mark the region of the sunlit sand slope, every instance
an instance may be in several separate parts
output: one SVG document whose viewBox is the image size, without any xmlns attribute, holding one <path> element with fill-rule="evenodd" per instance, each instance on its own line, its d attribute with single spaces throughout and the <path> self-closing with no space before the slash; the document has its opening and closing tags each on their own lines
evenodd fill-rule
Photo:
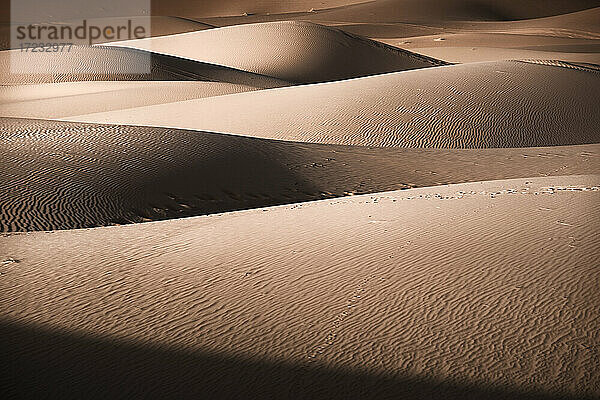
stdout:
<svg viewBox="0 0 600 400">
<path fill-rule="evenodd" d="M 542 146 L 593 143 L 600 140 L 600 73 L 595 68 L 558 62 L 548 63 L 505 61 L 448 66 L 387 74 L 344 81 L 252 92 L 103 113 L 78 116 L 67 118 L 74 121 L 164 126 L 232 133 L 268 138 L 323 143 L 377 146 L 474 148 Z"/>
<path fill-rule="evenodd" d="M 305 22 L 279 22 L 242 25 L 160 37 L 112 43 L 111 46 L 123 46 L 157 52 L 230 67 L 299 83 L 320 82 L 368 75 L 372 74 L 421 68 L 445 64 L 445 63 L 361 37 L 351 35 L 336 29 Z"/>
<path fill-rule="evenodd" d="M 378 398 L 437 399 L 594 398 L 600 396 L 597 362 L 599 296 L 598 248 L 600 244 L 600 175 L 509 180 L 410 190 L 147 224 L 48 233 L 21 234 L 0 238 L 2 356 L 9 363 L 7 391 L 21 393 L 36 387 L 48 394 L 74 395 L 86 387 L 86 397 L 176 396 L 223 398 Z"/>
<path fill-rule="evenodd" d="M 149 105 L 159 104 L 248 91 L 257 90 L 257 87 L 222 82 L 200 81 L 80 81 L 70 82 L 0 86 L 0 113 L 3 117 L 40 118 L 58 118 L 78 115 L 82 113 L 91 113 L 125 109 Z"/>
<path fill-rule="evenodd" d="M 404 1 L 401 6 L 394 0 L 367 2 L 363 4 L 328 10 L 289 14 L 268 14 L 202 19 L 217 26 L 221 26 L 283 20 L 296 20 L 309 21 L 337 28 L 395 46 L 449 62 L 468 62 L 531 58 L 558 59 L 568 61 L 600 63 L 600 54 L 596 43 L 600 35 L 600 1 L 575 3 L 560 1 L 552 3 L 527 2 L 469 1 Z"/>
</svg>

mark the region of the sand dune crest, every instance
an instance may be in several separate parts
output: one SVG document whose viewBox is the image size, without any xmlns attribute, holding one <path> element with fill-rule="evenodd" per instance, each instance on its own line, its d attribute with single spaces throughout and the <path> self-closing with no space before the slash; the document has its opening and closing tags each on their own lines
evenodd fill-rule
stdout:
<svg viewBox="0 0 600 400">
<path fill-rule="evenodd" d="M 322 84 L 282 88 L 145 107 L 129 110 L 70 117 L 73 121 L 161 126 L 231 133 L 276 139 L 335 144 L 401 147 L 472 148 L 544 146 L 593 143 L 600 141 L 600 75 L 593 71 L 512 61 L 447 66 L 395 73 Z M 236 118 L 230 118 L 232 110 Z"/>
<path fill-rule="evenodd" d="M 240 25 L 169 36 L 111 43 L 111 46 L 121 46 L 147 50 L 230 67 L 298 83 L 306 83 L 336 80 L 387 72 L 413 69 L 446 64 L 443 62 L 346 33 L 336 29 L 305 22 L 288 21 L 280 22 Z"/>
</svg>

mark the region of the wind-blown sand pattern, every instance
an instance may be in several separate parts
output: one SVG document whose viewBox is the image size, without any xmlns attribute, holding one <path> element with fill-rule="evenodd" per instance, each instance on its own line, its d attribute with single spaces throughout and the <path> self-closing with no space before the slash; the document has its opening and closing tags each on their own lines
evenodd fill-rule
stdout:
<svg viewBox="0 0 600 400">
<path fill-rule="evenodd" d="M 74 383 L 76 391 L 88 381 L 117 379 L 127 396 L 182 392 L 226 397 L 283 395 L 292 398 L 394 397 L 427 398 L 443 390 L 445 398 L 516 398 L 591 397 L 599 395 L 598 386 L 597 272 L 598 225 L 589 222 L 600 218 L 600 175 L 583 177 L 533 178 L 427 188 L 156 223 L 84 230 L 9 236 L 3 240 L 3 256 L 15 261 L 3 264 L 3 335 L 18 346 L 3 348 L 3 358 L 19 368 L 43 359 L 50 371 L 40 371 L 35 383 L 52 393 L 61 389 L 45 385 L 46 375 Z M 24 332 L 40 332 L 40 326 L 55 332 L 72 332 L 53 349 L 28 340 Z M 101 350 L 108 339 L 118 347 L 126 365 L 111 362 L 116 356 Z M 239 384 L 219 384 L 223 376 L 238 380 Z M 133 361 L 136 371 L 120 374 Z M 363 371 L 355 379 L 343 371 Z"/>
<path fill-rule="evenodd" d="M 323 143 L 371 146 L 484 148 L 565 145 L 597 142 L 600 134 L 600 76 L 596 70 L 583 70 L 515 61 L 467 64 L 415 70 L 315 85 L 292 87 L 180 102 L 66 118 L 73 121 L 161 126 L 232 133 L 268 138 Z M 236 118 L 229 118 L 231 110 L 235 110 Z"/>
<path fill-rule="evenodd" d="M 600 399 L 600 4 L 597 0 L 549 1 L 479 0 L 255 0 L 157 1 L 132 20 L 152 23 L 148 38 L 77 46 L 62 54 L 10 51 L 8 8 L 0 9 L 0 357 L 5 367 L 0 375 L 1 398 L 121 399 L 144 398 L 227 399 L 540 399 Z M 94 3 L 52 23 L 77 24 L 78 14 L 105 15 L 106 3 Z"/>
<path fill-rule="evenodd" d="M 1 231 L 22 231 L 76 228 L 179 217 L 405 188 L 521 176 L 526 171 L 529 176 L 600 173 L 600 144 L 551 148 L 491 149 L 487 152 L 372 148 L 297 143 L 193 131 L 152 128 L 69 123 L 38 120 L 4 119 L 2 124 L 9 129 L 0 136 L 5 144 L 0 150 L 4 180 L 0 181 Z"/>
</svg>

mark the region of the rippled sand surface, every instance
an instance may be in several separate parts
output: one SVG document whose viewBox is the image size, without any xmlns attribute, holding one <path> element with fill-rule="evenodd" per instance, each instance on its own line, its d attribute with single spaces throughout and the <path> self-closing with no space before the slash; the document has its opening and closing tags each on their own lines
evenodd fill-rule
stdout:
<svg viewBox="0 0 600 400">
<path fill-rule="evenodd" d="M 151 38 L 75 46 L 66 54 L 31 54 L 9 49 L 7 24 L 0 25 L 0 78 L 0 357 L 6 368 L 0 376 L 3 398 L 377 399 L 600 399 L 600 270 L 600 4 L 596 1 L 433 0 L 159 1 L 153 1 Z M 39 71 L 16 73 L 14 63 Z"/>
</svg>

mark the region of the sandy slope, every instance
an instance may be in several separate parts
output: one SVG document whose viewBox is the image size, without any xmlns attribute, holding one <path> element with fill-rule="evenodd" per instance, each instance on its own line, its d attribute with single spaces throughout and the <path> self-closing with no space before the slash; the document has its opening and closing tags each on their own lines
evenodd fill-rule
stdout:
<svg viewBox="0 0 600 400">
<path fill-rule="evenodd" d="M 222 14 L 213 18 L 208 18 L 199 13 L 194 13 L 191 9 L 189 14 L 203 21 L 218 26 L 281 20 L 297 19 L 329 24 L 334 23 L 367 23 L 372 24 L 395 23 L 401 22 L 414 24 L 433 25 L 447 25 L 456 21 L 469 22 L 481 21 L 494 22 L 535 19 L 572 13 L 600 6 L 599 0 L 564 1 L 560 0 L 545 1 L 541 3 L 534 1 L 492 0 L 447 0 L 442 2 L 434 0 L 377 0 L 326 9 L 317 9 L 312 12 L 301 11 L 284 13 L 259 13 L 254 15 L 230 16 Z"/>
<path fill-rule="evenodd" d="M 171 218 L 319 199 L 323 198 L 412 187 L 510 177 L 600 173 L 599 145 L 546 148 L 471 150 L 432 150 L 371 148 L 297 143 L 200 132 L 154 128 L 94 125 L 36 120 L 4 119 L 0 157 L 3 161 L 0 188 L 1 231 L 62 229 Z"/>
<path fill-rule="evenodd" d="M 299 141 L 355 145 L 417 147 L 457 147 L 468 148 L 541 146 L 598 142 L 600 131 L 600 74 L 596 71 L 554 66 L 520 62 L 493 62 L 449 66 L 381 75 L 344 81 L 252 92 L 103 113 L 78 116 L 67 118 L 76 121 L 176 127 Z"/>
<path fill-rule="evenodd" d="M 248 91 L 257 90 L 255 87 L 222 82 L 198 81 L 82 81 L 78 82 L 69 82 L 5 86 L 0 86 L 0 115 L 7 117 L 59 118 L 81 114 L 111 111 L 149 105 L 159 104 Z"/>
<path fill-rule="evenodd" d="M 244 0 L 231 0 L 227 1 L 217 0 L 204 0 L 200 2 L 192 2 L 184 0 L 154 0 L 152 3 L 152 13 L 155 15 L 176 15 L 192 17 L 226 16 L 231 15 L 258 14 L 305 12 L 311 10 L 336 8 L 365 2 L 369 0 L 296 0 L 292 1 L 286 0 L 254 0 L 250 1 Z"/>
<path fill-rule="evenodd" d="M 354 398 L 462 399 L 467 398 L 592 398 L 600 395 L 598 360 L 598 270 L 600 175 L 508 180 L 419 189 L 146 224 L 84 230 L 14 235 L 1 238 L 2 250 L 0 312 L 2 316 L 2 357 L 10 363 L 8 391 L 37 388 L 51 394 L 71 395 L 85 388 L 86 396 L 186 395 L 191 397 Z"/>
<path fill-rule="evenodd" d="M 600 399 L 600 304 L 597 293 L 600 282 L 600 66 L 600 49 L 599 0 L 548 1 L 481 0 L 230 0 L 153 0 L 153 39 L 79 48 L 60 55 L 0 51 L 0 115 L 71 120 L 0 118 L 0 358 L 6 368 L 0 373 L 2 398 L 54 398 L 493 399 Z M 42 74 L 16 74 L 9 69 L 11 59 L 38 66 Z M 430 57 L 456 62 L 495 61 L 438 67 L 443 62 Z M 6 46 L 7 25 L 0 23 L 0 46 Z M 73 7 L 74 13 L 94 10 Z"/>
<path fill-rule="evenodd" d="M 596 64 L 600 64 L 600 52 L 597 52 L 594 46 L 594 52 L 581 52 L 573 51 L 577 47 L 564 48 L 565 51 L 557 51 L 558 47 L 554 47 L 549 51 L 543 51 L 541 46 L 536 49 L 510 49 L 495 47 L 469 47 L 459 46 L 457 47 L 425 47 L 411 49 L 414 51 L 426 56 L 438 58 L 445 61 L 455 63 L 487 62 L 504 60 L 523 59 L 561 60 L 571 62 L 582 62 Z"/>
<path fill-rule="evenodd" d="M 277 79 L 221 66 L 132 49 L 103 46 L 73 46 L 69 51 L 53 53 L 28 53 L 17 50 L 0 51 L 0 79 L 4 85 L 31 84 L 82 81 L 135 80 L 192 80 L 225 82 L 264 88 L 283 86 L 289 84 Z M 35 65 L 35 71 L 19 69 L 21 65 L 31 64 Z"/>
<path fill-rule="evenodd" d="M 577 7 L 568 1 L 556 5 L 564 7 L 568 13 L 560 13 L 546 2 L 543 9 L 533 10 L 538 5 L 534 2 L 521 2 L 489 3 L 478 8 L 464 1 L 450 2 L 404 2 L 401 7 L 397 1 L 377 1 L 359 5 L 309 13 L 214 18 L 205 20 L 218 26 L 289 19 L 304 20 L 339 28 L 345 31 L 371 38 L 388 44 L 452 62 L 467 62 L 522 58 L 535 58 L 558 59 L 569 61 L 584 61 L 600 63 L 599 52 L 595 45 L 600 37 L 600 7 L 577 11 Z M 531 8 L 529 14 L 517 12 L 516 17 L 527 15 L 533 19 L 505 21 L 498 20 L 492 14 L 508 4 L 509 7 Z M 581 45 L 587 41 L 586 53 L 582 53 Z M 556 46 L 557 39 L 561 39 L 564 45 Z M 451 15 L 457 15 L 460 20 L 452 20 Z M 549 17 L 539 17 L 546 14 L 542 11 L 550 13 Z M 588 6 L 599 5 L 590 2 Z"/>
<path fill-rule="evenodd" d="M 336 29 L 305 22 L 278 22 L 241 25 L 182 34 L 112 43 L 111 45 L 142 49 L 230 67 L 299 83 L 320 82 L 394 71 L 413 69 L 444 64 L 440 62 L 356 36 L 351 36 L 346 33 Z"/>
<path fill-rule="evenodd" d="M 320 12 L 316 18 L 331 21 L 369 22 L 374 21 L 378 23 L 399 21 L 408 22 L 424 22 L 456 20 L 463 21 L 500 21 L 530 19 L 563 14 L 599 6 L 599 2 L 595 0 L 578 0 L 566 2 L 561 0 L 552 0 L 541 3 L 533 1 L 496 0 L 476 0 L 472 1 L 460 0 L 447 0 L 442 2 L 435 0 L 381 0 Z"/>
<path fill-rule="evenodd" d="M 394 27 L 389 27 L 383 36 L 378 36 L 378 32 L 365 28 L 361 29 L 362 33 L 387 43 L 451 62 L 465 62 L 531 58 L 558 59 L 568 61 L 582 61 L 600 64 L 600 7 L 573 13 L 531 20 L 504 22 L 474 22 L 444 23 L 444 29 L 421 34 L 415 34 L 408 37 L 403 32 L 402 24 L 395 29 L 399 32 L 394 33 Z"/>
<path fill-rule="evenodd" d="M 508 21 L 480 22 L 470 21 L 446 22 L 445 25 L 452 29 L 460 29 L 478 32 L 502 32 L 516 34 L 527 34 L 539 36 L 540 40 L 541 36 L 556 37 L 589 38 L 598 39 L 600 35 L 600 27 L 597 20 L 600 16 L 600 7 L 595 7 L 590 9 L 542 18 L 538 18 L 519 21 Z"/>
</svg>

